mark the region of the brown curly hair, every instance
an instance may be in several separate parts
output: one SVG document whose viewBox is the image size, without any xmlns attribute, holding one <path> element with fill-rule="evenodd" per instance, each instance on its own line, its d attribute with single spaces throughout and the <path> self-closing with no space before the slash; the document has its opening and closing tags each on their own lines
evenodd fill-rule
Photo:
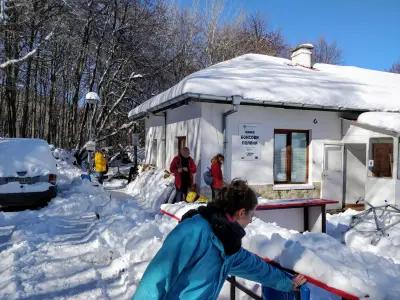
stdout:
<svg viewBox="0 0 400 300">
<path fill-rule="evenodd" d="M 226 213 L 233 215 L 239 210 L 244 208 L 247 212 L 254 209 L 258 203 L 257 197 L 255 192 L 248 186 L 247 181 L 237 178 L 232 180 L 230 184 L 222 188 L 220 196 L 214 203 L 215 205 Z"/>
</svg>

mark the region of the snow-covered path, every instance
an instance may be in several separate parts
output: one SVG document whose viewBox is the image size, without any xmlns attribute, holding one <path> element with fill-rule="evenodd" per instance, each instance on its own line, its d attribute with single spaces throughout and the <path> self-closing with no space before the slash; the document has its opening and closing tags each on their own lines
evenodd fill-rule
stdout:
<svg viewBox="0 0 400 300">
<path fill-rule="evenodd" d="M 159 248 L 167 234 L 177 225 L 176 220 L 159 214 L 160 205 L 168 197 L 172 181 L 162 170 L 151 170 L 142 174 L 137 180 L 124 188 L 122 182 L 114 182 L 103 188 L 81 180 L 80 171 L 71 166 L 60 164 L 59 195 L 46 207 L 40 210 L 8 213 L 0 212 L 0 299 L 130 299 L 147 265 Z M 245 247 L 259 254 L 276 260 L 285 266 L 359 295 L 368 293 L 372 299 L 396 299 L 400 292 L 400 267 L 397 254 L 393 252 L 400 240 L 400 234 L 397 230 L 387 239 L 382 239 L 383 244 L 371 247 L 367 239 L 356 232 L 348 232 L 346 240 L 347 246 L 341 243 L 352 212 L 328 217 L 328 228 L 334 238 L 322 234 L 312 233 L 300 234 L 257 219 L 246 228 L 247 234 L 243 241 Z M 219 299 L 229 299 L 229 286 L 225 284 Z M 174 209 L 187 209 L 197 205 L 173 204 Z M 259 287 L 247 281 L 245 285 L 259 293 Z M 245 295 L 236 294 L 240 300 L 248 299 Z"/>
<path fill-rule="evenodd" d="M 78 180 L 79 170 L 68 169 L 69 174 L 64 174 L 64 180 L 61 184 L 59 194 L 47 207 L 37 211 L 27 211 L 11 213 L 0 213 L 0 299 L 129 299 L 133 293 L 136 284 L 140 279 L 137 274 L 142 274 L 146 266 L 142 262 L 150 259 L 154 252 L 148 249 L 159 249 L 161 240 L 175 225 L 150 211 L 144 211 L 132 197 L 122 191 L 110 191 Z"/>
</svg>

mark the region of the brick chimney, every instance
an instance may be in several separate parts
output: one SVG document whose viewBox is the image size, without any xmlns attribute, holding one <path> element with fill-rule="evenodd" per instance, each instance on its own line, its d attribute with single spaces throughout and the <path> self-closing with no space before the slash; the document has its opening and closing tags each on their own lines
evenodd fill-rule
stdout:
<svg viewBox="0 0 400 300">
<path fill-rule="evenodd" d="M 311 44 L 306 43 L 308 44 L 301 44 L 297 46 L 294 50 L 292 50 L 291 58 L 293 65 L 298 65 L 309 68 L 312 68 L 313 64 L 312 59 L 312 49 L 315 47 Z"/>
</svg>

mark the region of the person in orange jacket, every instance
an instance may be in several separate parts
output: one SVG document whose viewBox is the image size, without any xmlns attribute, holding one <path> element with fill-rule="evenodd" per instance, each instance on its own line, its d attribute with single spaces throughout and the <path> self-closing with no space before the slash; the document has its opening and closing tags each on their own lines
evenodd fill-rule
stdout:
<svg viewBox="0 0 400 300">
<path fill-rule="evenodd" d="M 224 156 L 219 153 L 213 157 L 211 161 L 211 175 L 213 180 L 212 181 L 211 187 L 212 193 L 212 201 L 214 201 L 219 197 L 224 184 L 221 166 L 222 165 L 224 161 Z"/>
<path fill-rule="evenodd" d="M 174 174 L 175 178 L 176 194 L 174 202 L 184 201 L 188 192 L 189 188 L 191 188 L 193 184 L 193 174 L 196 173 L 197 168 L 195 162 L 190 156 L 190 151 L 188 147 L 183 147 L 178 155 L 174 157 L 170 165 L 170 172 Z"/>
</svg>

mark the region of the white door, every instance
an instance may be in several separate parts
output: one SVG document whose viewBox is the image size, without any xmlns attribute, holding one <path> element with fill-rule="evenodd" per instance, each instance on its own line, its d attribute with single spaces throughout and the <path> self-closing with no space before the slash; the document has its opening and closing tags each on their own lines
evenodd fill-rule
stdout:
<svg viewBox="0 0 400 300">
<path fill-rule="evenodd" d="M 323 167 L 321 189 L 321 199 L 334 200 L 339 201 L 339 203 L 335 205 L 328 205 L 328 209 L 342 208 L 343 198 L 343 158 L 344 154 L 343 149 L 343 145 L 337 144 L 324 144 L 324 152 Z"/>
<path fill-rule="evenodd" d="M 346 144 L 344 148 L 344 205 L 351 204 L 355 204 L 361 200 L 360 205 L 365 198 L 365 189 L 367 176 L 366 161 L 366 144 Z"/>
</svg>

